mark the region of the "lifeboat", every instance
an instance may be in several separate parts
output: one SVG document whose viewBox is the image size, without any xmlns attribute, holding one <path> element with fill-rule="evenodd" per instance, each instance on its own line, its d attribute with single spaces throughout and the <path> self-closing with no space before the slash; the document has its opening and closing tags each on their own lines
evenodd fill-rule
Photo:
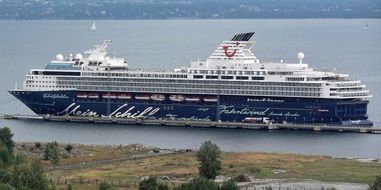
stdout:
<svg viewBox="0 0 381 190">
<path fill-rule="evenodd" d="M 103 94 L 102 97 L 108 99 L 116 99 L 117 98 L 116 94 L 110 93 L 105 93 L 107 94 Z"/>
<path fill-rule="evenodd" d="M 191 102 L 199 102 L 200 101 L 200 97 L 198 96 L 186 96 L 185 99 L 186 101 Z"/>
<path fill-rule="evenodd" d="M 88 96 L 88 98 L 96 99 L 100 97 L 99 96 L 97 93 L 89 93 Z"/>
<path fill-rule="evenodd" d="M 132 97 L 130 94 L 126 93 L 121 93 L 123 94 L 118 94 L 117 97 L 119 99 L 131 99 Z"/>
<path fill-rule="evenodd" d="M 203 98 L 204 102 L 217 102 L 217 100 L 218 100 L 216 96 L 208 96 L 210 97 L 205 97 Z"/>
<path fill-rule="evenodd" d="M 88 97 L 87 93 L 77 93 L 77 98 L 87 98 Z"/>
<path fill-rule="evenodd" d="M 155 94 L 151 95 L 151 100 L 158 101 L 164 101 L 165 100 L 165 96 L 161 94 Z"/>
<path fill-rule="evenodd" d="M 170 100 L 176 102 L 180 102 L 184 101 L 184 96 L 182 95 L 171 95 L 169 98 Z"/>
<path fill-rule="evenodd" d="M 150 95 L 146 94 L 137 94 L 136 96 L 135 94 L 135 99 L 138 100 L 150 100 Z"/>
</svg>

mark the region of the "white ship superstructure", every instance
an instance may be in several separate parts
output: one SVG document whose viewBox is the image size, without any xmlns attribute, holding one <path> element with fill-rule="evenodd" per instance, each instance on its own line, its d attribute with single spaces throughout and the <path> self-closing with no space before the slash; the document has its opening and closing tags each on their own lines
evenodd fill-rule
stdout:
<svg viewBox="0 0 381 190">
<path fill-rule="evenodd" d="M 71 102 L 77 104 L 77 99 L 87 105 L 92 102 L 107 102 L 109 107 L 120 107 L 123 103 L 168 106 L 172 109 L 183 106 L 194 106 L 194 109 L 209 110 L 217 110 L 205 117 L 199 118 L 195 111 L 191 118 L 198 119 L 208 119 L 243 120 L 249 117 L 262 117 L 271 118 L 275 122 L 283 121 L 304 122 L 337 122 L 357 120 L 363 120 L 368 122 L 366 112 L 368 100 L 371 96 L 365 85 L 358 80 L 351 80 L 347 74 L 340 74 L 333 70 L 323 71 L 313 69 L 303 62 L 304 54 L 299 52 L 298 56 L 299 62 L 295 63 L 273 62 L 262 62 L 252 53 L 252 47 L 255 43 L 252 39 L 254 32 L 234 35 L 230 40 L 222 42 L 206 61 L 199 61 L 191 62 L 190 66 L 178 68 L 171 71 L 154 71 L 130 69 L 124 59 L 109 57 L 106 50 L 111 41 L 107 41 L 84 53 L 66 57 L 60 54 L 43 69 L 32 69 L 27 75 L 22 91 L 27 93 L 40 92 L 55 94 L 63 92 L 73 92 L 75 96 Z M 169 112 L 167 115 L 176 115 Z M 167 117 L 164 112 L 162 117 Z M 46 108 L 38 108 L 42 111 Z"/>
</svg>

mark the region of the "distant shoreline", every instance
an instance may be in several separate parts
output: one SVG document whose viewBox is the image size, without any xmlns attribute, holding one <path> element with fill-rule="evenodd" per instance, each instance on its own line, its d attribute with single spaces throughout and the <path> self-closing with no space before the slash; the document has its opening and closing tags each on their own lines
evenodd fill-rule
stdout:
<svg viewBox="0 0 381 190">
<path fill-rule="evenodd" d="M 142 20 L 153 21 L 158 20 L 162 21 L 169 20 L 381 20 L 381 16 L 380 18 L 368 18 L 366 17 L 358 18 L 352 17 L 354 18 L 335 17 L 329 18 L 324 17 L 304 18 L 266 18 L 260 17 L 262 18 L 132 18 L 110 19 L 59 19 L 0 19 L 0 21 L 135 21 Z"/>
</svg>

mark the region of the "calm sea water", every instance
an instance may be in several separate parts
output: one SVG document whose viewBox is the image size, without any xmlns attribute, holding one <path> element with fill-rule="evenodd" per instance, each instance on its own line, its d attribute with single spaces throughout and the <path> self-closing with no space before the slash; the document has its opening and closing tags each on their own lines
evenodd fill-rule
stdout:
<svg viewBox="0 0 381 190">
<path fill-rule="evenodd" d="M 306 56 L 304 61 L 317 68 L 336 68 L 338 72 L 347 73 L 353 78 L 362 80 L 371 90 L 373 97 L 369 105 L 369 117 L 379 127 L 381 123 L 381 31 L 381 20 L 353 19 L 348 20 L 326 19 L 309 19 L 305 20 L 139 20 L 117 21 L 96 21 L 97 31 L 90 31 L 92 21 L 0 21 L 0 113 L 12 113 L 31 114 L 30 110 L 7 93 L 7 89 L 14 88 L 16 82 L 20 86 L 30 68 L 42 68 L 59 53 L 66 55 L 80 53 L 106 39 L 113 40 L 113 44 L 109 50 L 111 56 L 125 57 L 132 68 L 144 68 L 170 69 L 186 65 L 192 60 L 205 59 L 224 40 L 239 32 L 255 31 L 256 45 L 253 50 L 257 57 L 263 60 L 276 61 L 297 62 L 296 54 L 302 50 Z M 309 154 L 330 155 L 338 157 L 381 157 L 381 135 L 340 133 L 319 133 L 295 131 L 259 131 L 162 127 L 156 126 L 130 126 L 59 123 L 36 121 L 22 121 L 0 120 L 0 126 L 12 127 L 16 141 L 50 141 L 98 144 L 122 144 L 139 143 L 167 148 L 197 148 L 203 140 L 211 140 L 221 146 L 224 151 L 248 151 L 287 152 Z M 369 30 L 363 29 L 368 22 Z"/>
</svg>

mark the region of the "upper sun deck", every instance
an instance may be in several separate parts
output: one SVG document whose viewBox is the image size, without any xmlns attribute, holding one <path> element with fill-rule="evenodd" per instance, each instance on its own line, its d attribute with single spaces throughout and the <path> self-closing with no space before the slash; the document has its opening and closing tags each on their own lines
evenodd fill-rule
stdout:
<svg viewBox="0 0 381 190">
<path fill-rule="evenodd" d="M 71 53 L 68 57 L 64 58 L 63 54 L 58 54 L 55 60 L 51 61 L 45 68 L 47 70 L 81 70 L 94 71 L 117 70 L 128 70 L 128 65 L 123 58 L 109 58 L 107 51 L 107 47 L 111 44 L 111 40 L 105 40 L 102 45 L 95 45 L 95 47 L 84 52 L 84 54 L 76 54 L 75 58 Z"/>
</svg>

